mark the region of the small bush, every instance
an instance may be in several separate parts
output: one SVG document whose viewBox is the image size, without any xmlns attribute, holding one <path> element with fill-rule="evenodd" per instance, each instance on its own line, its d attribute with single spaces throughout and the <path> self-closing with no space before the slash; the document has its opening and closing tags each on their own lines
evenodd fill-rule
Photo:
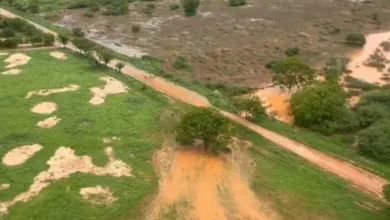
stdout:
<svg viewBox="0 0 390 220">
<path fill-rule="evenodd" d="M 84 16 L 87 17 L 94 17 L 94 13 L 90 10 L 86 10 L 84 13 Z"/>
<path fill-rule="evenodd" d="M 361 154 L 372 158 L 385 163 L 390 163 L 390 149 L 389 145 L 390 141 L 390 120 L 383 120 L 375 123 L 369 127 L 363 130 L 358 133 L 359 139 L 359 145 L 358 152 Z"/>
<path fill-rule="evenodd" d="M 43 44 L 46 46 L 50 46 L 54 44 L 55 40 L 55 39 L 54 35 L 50 34 L 44 34 L 43 37 Z"/>
<path fill-rule="evenodd" d="M 144 13 L 148 15 L 152 15 L 156 6 L 154 6 L 156 5 L 152 3 L 147 5 L 146 6 L 143 10 Z"/>
<path fill-rule="evenodd" d="M 345 41 L 346 39 L 346 43 L 350 45 L 355 45 L 361 47 L 365 45 L 366 41 L 365 36 L 363 34 L 359 33 L 351 33 L 347 35 Z"/>
<path fill-rule="evenodd" d="M 43 43 L 43 41 L 42 37 L 38 36 L 34 36 L 36 37 L 32 37 L 30 40 L 31 44 L 34 46 L 35 46 L 39 45 Z"/>
<path fill-rule="evenodd" d="M 386 184 L 383 188 L 383 193 L 385 198 L 389 203 L 390 201 L 390 184 Z"/>
<path fill-rule="evenodd" d="M 180 9 L 180 5 L 177 3 L 173 3 L 169 5 L 169 9 L 172 11 Z"/>
<path fill-rule="evenodd" d="M 141 27 L 139 27 L 141 26 L 137 24 L 133 24 L 132 27 L 132 32 L 134 33 L 138 33 L 139 32 Z"/>
<path fill-rule="evenodd" d="M 345 80 L 348 88 L 360 89 L 364 91 L 366 91 L 373 90 L 378 88 L 378 86 L 369 83 L 358 79 L 348 75 L 344 78 Z"/>
<path fill-rule="evenodd" d="M 186 57 L 178 56 L 177 56 L 174 64 L 174 68 L 180 70 L 188 71 L 192 71 L 192 67 L 190 63 L 184 58 Z"/>
<path fill-rule="evenodd" d="M 387 52 L 390 51 L 390 42 L 388 41 L 383 41 L 383 43 L 382 41 L 380 45 L 383 49 L 383 50 Z"/>
<path fill-rule="evenodd" d="M 5 29 L 1 30 L 0 35 L 2 38 L 11 38 L 16 36 L 16 35 L 12 29 L 8 28 L 3 28 Z"/>
<path fill-rule="evenodd" d="M 299 53 L 299 48 L 289 48 L 285 51 L 285 55 L 289 56 L 289 57 L 298 55 Z"/>
<path fill-rule="evenodd" d="M 200 5 L 200 0 L 183 0 L 183 8 L 186 16 L 195 16 L 197 14 L 197 10 Z"/>
<path fill-rule="evenodd" d="M 73 35 L 77 37 L 84 37 L 85 35 L 85 34 L 81 28 L 75 27 L 77 28 L 73 28 L 72 31 Z"/>
<path fill-rule="evenodd" d="M 5 48 L 17 48 L 18 44 L 20 43 L 19 39 L 13 38 L 9 38 L 11 39 L 7 39 L 0 41 L 0 47 Z"/>
<path fill-rule="evenodd" d="M 92 12 L 96 12 L 100 10 L 100 8 L 99 3 L 95 1 L 91 1 L 89 5 L 89 7 Z"/>
<path fill-rule="evenodd" d="M 70 3 L 70 5 L 66 8 L 70 9 L 85 8 L 87 8 L 89 6 L 88 1 L 82 0 L 74 0 L 74 1 Z"/>
<path fill-rule="evenodd" d="M 246 0 L 229 0 L 229 5 L 233 7 L 241 6 L 246 4 L 247 3 Z"/>
<path fill-rule="evenodd" d="M 360 126 L 364 128 L 369 126 L 378 121 L 388 118 L 390 118 L 390 108 L 387 107 L 383 104 L 378 102 L 375 102 L 371 103 L 367 103 L 363 105 L 359 105 L 356 111 L 360 122 Z"/>
</svg>

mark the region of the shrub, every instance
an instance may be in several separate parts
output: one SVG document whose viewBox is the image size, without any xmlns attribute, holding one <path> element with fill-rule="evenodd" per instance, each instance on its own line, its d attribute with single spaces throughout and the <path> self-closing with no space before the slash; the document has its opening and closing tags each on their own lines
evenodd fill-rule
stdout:
<svg viewBox="0 0 390 220">
<path fill-rule="evenodd" d="M 184 58 L 186 57 L 178 56 L 177 56 L 174 64 L 174 68 L 180 70 L 188 71 L 192 71 L 192 65 Z"/>
<path fill-rule="evenodd" d="M 375 103 L 371 103 L 364 105 L 359 105 L 356 111 L 357 112 L 361 127 L 367 127 L 378 121 L 383 119 L 390 118 L 390 108 L 388 108 L 385 104 L 373 102 Z"/>
<path fill-rule="evenodd" d="M 246 4 L 247 3 L 246 0 L 229 0 L 229 5 L 233 7 L 241 6 Z"/>
<path fill-rule="evenodd" d="M 91 1 L 89 5 L 89 7 L 92 12 L 96 12 L 100 10 L 100 7 L 98 2 L 96 1 Z"/>
<path fill-rule="evenodd" d="M 363 34 L 359 33 L 351 33 L 347 35 L 345 41 L 346 39 L 346 43 L 350 45 L 355 45 L 361 47 L 365 45 L 366 41 L 365 36 Z"/>
<path fill-rule="evenodd" d="M 17 48 L 18 44 L 20 43 L 19 39 L 13 38 L 9 38 L 11 39 L 6 39 L 1 41 L 0 43 L 0 47 L 5 48 Z"/>
<path fill-rule="evenodd" d="M 69 37 L 65 35 L 61 34 L 59 36 L 59 40 L 62 44 L 64 46 L 65 48 L 65 46 L 69 41 Z"/>
<path fill-rule="evenodd" d="M 148 4 L 143 10 L 144 13 L 148 15 L 149 15 L 153 14 L 154 8 L 155 10 L 155 5 L 153 4 Z"/>
<path fill-rule="evenodd" d="M 289 57 L 298 55 L 299 53 L 299 48 L 289 48 L 285 51 L 285 55 L 289 56 Z"/>
<path fill-rule="evenodd" d="M 43 43 L 43 41 L 42 37 L 38 36 L 35 36 L 31 38 L 30 41 L 31 42 L 33 46 L 35 46 L 39 45 Z"/>
<path fill-rule="evenodd" d="M 183 8 L 186 16 L 195 16 L 197 14 L 197 10 L 200 5 L 200 0 L 183 0 Z"/>
<path fill-rule="evenodd" d="M 16 36 L 16 35 L 12 29 L 8 28 L 3 28 L 5 29 L 1 30 L 0 35 L 2 38 L 11 38 Z"/>
<path fill-rule="evenodd" d="M 94 13 L 90 10 L 86 10 L 84 13 L 84 16 L 87 17 L 94 17 Z"/>
<path fill-rule="evenodd" d="M 28 5 L 28 10 L 32 13 L 38 13 L 40 12 L 40 8 L 39 4 L 37 0 L 30 0 L 29 4 Z"/>
<path fill-rule="evenodd" d="M 344 79 L 347 85 L 345 85 L 349 88 L 360 89 L 364 91 L 375 90 L 373 89 L 378 89 L 379 87 L 373 84 L 371 84 L 367 82 L 360 80 L 351 76 L 347 75 Z"/>
<path fill-rule="evenodd" d="M 390 201 L 390 184 L 386 184 L 383 188 L 383 193 L 385 198 L 389 203 Z"/>
<path fill-rule="evenodd" d="M 177 3 L 173 3 L 169 5 L 169 9 L 172 11 L 180 9 L 180 5 Z"/>
<path fill-rule="evenodd" d="M 341 75 L 345 72 L 346 72 L 346 67 L 349 61 L 349 58 L 343 57 L 332 57 L 327 61 L 325 69 L 325 78 L 328 80 L 338 80 Z"/>
<path fill-rule="evenodd" d="M 70 9 L 85 8 L 89 6 L 89 2 L 84 0 L 73 0 L 67 8 Z"/>
<path fill-rule="evenodd" d="M 75 28 L 73 28 L 72 31 L 73 35 L 77 37 L 84 37 L 85 35 L 85 34 L 81 28 L 77 27 Z"/>
<path fill-rule="evenodd" d="M 359 145 L 358 152 L 363 155 L 367 156 L 382 162 L 390 163 L 390 149 L 389 145 L 390 141 L 390 120 L 389 119 L 374 123 L 372 126 L 371 126 L 363 130 L 358 133 L 359 141 Z"/>
<path fill-rule="evenodd" d="M 139 32 L 141 27 L 140 26 L 139 24 L 133 24 L 132 27 L 132 32 L 134 33 L 138 33 Z"/>
<path fill-rule="evenodd" d="M 125 66 L 122 62 L 118 62 L 115 67 L 116 67 L 116 68 L 120 73 L 121 71 L 124 67 Z"/>
<path fill-rule="evenodd" d="M 44 34 L 43 37 L 43 44 L 46 46 L 50 46 L 54 44 L 55 40 L 55 39 L 54 35 L 50 34 Z"/>
<path fill-rule="evenodd" d="M 375 103 L 380 103 L 384 105 L 389 108 L 390 108 L 390 89 L 384 89 L 380 90 L 376 90 L 368 92 L 364 95 L 362 100 L 360 104 L 365 105 Z"/>
<path fill-rule="evenodd" d="M 380 46 L 384 49 L 383 50 L 387 52 L 390 51 L 390 42 L 386 41 L 382 41 L 384 42 L 381 42 Z"/>
</svg>

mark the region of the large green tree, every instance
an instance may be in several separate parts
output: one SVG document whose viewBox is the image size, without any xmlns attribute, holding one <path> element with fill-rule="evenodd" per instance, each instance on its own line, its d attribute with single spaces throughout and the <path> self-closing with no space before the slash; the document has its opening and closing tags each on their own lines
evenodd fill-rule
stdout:
<svg viewBox="0 0 390 220">
<path fill-rule="evenodd" d="M 368 156 L 382 162 L 386 163 L 390 163 L 390 119 L 386 119 L 375 123 L 369 127 L 359 132 L 358 135 L 359 144 L 358 151 L 360 154 Z"/>
<path fill-rule="evenodd" d="M 206 149 L 214 153 L 226 150 L 231 142 L 233 135 L 234 127 L 230 120 L 222 115 L 217 111 L 211 108 L 197 108 L 190 111 L 182 117 L 182 118 L 176 129 L 176 139 L 182 144 L 188 145 L 193 143 L 197 140 L 202 140 L 204 145 Z"/>
<path fill-rule="evenodd" d="M 288 57 L 274 64 L 272 68 L 275 73 L 272 79 L 273 83 L 283 88 L 286 88 L 290 90 L 294 87 L 300 87 L 309 83 L 315 78 L 315 71 L 307 64 L 300 59 L 296 57 Z"/>
<path fill-rule="evenodd" d="M 291 101 L 291 106 L 292 112 L 295 117 L 295 123 L 303 127 L 312 128 L 327 124 L 335 120 L 339 114 L 345 112 L 341 110 L 344 106 L 346 95 L 340 86 L 335 82 L 319 82 L 314 84 L 307 86 L 302 90 L 297 92 L 292 96 Z"/>
</svg>

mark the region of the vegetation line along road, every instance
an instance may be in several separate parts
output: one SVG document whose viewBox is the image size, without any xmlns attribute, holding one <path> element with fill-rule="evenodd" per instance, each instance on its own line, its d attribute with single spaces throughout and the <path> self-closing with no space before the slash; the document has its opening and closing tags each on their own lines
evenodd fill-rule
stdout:
<svg viewBox="0 0 390 220">
<path fill-rule="evenodd" d="M 223 114 L 232 120 L 249 128 L 285 149 L 305 159 L 329 172 L 333 173 L 342 178 L 350 182 L 355 186 L 364 191 L 379 198 L 383 199 L 382 188 L 388 181 L 378 176 L 357 167 L 347 162 L 339 160 L 323 153 L 271 131 L 254 124 L 236 115 L 220 110 L 222 114 Z M 122 68 L 121 72 L 138 80 L 171 97 L 192 105 L 206 107 L 211 105 L 206 98 L 197 93 L 183 87 L 170 82 L 162 78 L 138 69 L 127 63 L 124 68 Z M 23 18 L 38 28 L 47 33 L 51 33 L 56 35 L 56 33 L 38 24 Z M 0 14 L 7 17 L 20 17 L 12 13 L 3 9 L 0 9 Z M 108 66 L 115 69 L 119 60 L 114 60 L 110 62 Z M 65 47 L 72 50 L 77 50 L 73 45 L 69 44 Z"/>
</svg>

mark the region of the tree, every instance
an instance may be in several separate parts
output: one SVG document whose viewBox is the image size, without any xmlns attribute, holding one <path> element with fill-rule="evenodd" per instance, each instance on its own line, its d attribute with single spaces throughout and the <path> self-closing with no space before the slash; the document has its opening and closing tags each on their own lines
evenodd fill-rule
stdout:
<svg viewBox="0 0 390 220">
<path fill-rule="evenodd" d="M 283 88 L 284 87 L 290 90 L 294 87 L 300 87 L 307 84 L 313 80 L 315 76 L 315 71 L 308 65 L 298 58 L 294 57 L 289 57 L 277 63 L 273 64 L 272 69 L 276 72 L 272 79 L 273 83 Z"/>
<path fill-rule="evenodd" d="M 122 62 L 118 62 L 116 65 L 116 68 L 120 73 L 121 71 L 124 67 L 124 64 Z"/>
<path fill-rule="evenodd" d="M 60 34 L 59 36 L 59 40 L 63 46 L 64 48 L 66 45 L 69 41 L 69 37 L 65 36 L 67 35 Z"/>
<path fill-rule="evenodd" d="M 183 0 L 183 8 L 186 16 L 195 16 L 197 14 L 197 10 L 200 5 L 200 0 Z"/>
<path fill-rule="evenodd" d="M 372 158 L 385 163 L 390 163 L 390 120 L 386 119 L 375 123 L 369 127 L 359 132 L 358 135 L 359 144 L 358 151 L 361 154 Z"/>
<path fill-rule="evenodd" d="M 97 49 L 97 53 L 99 60 L 100 60 L 104 62 L 105 66 L 109 65 L 108 64 L 114 57 L 112 53 L 106 49 L 102 48 L 101 47 L 98 51 Z"/>
<path fill-rule="evenodd" d="M 261 103 L 261 101 L 257 96 L 253 96 L 249 98 L 238 98 L 233 101 L 233 103 L 236 108 L 239 112 L 243 112 L 246 119 L 254 119 L 260 116 L 265 114 L 265 110 Z"/>
<path fill-rule="evenodd" d="M 78 37 L 79 38 L 74 38 L 72 42 L 76 48 L 77 47 L 82 53 L 86 54 L 92 51 L 93 47 L 93 44 L 88 40 L 84 38 Z"/>
<path fill-rule="evenodd" d="M 205 149 L 215 153 L 228 149 L 228 145 L 231 143 L 233 135 L 233 125 L 228 118 L 225 117 L 215 110 L 214 109 L 202 107 L 203 108 L 197 108 L 190 111 L 185 115 L 184 115 L 176 129 L 176 139 L 182 144 L 192 144 L 198 139 L 202 140 L 204 145 Z"/>
<path fill-rule="evenodd" d="M 390 184 L 386 184 L 383 188 L 383 193 L 385 198 L 389 203 L 390 201 Z"/>
<path fill-rule="evenodd" d="M 341 108 L 344 106 L 346 95 L 342 88 L 335 82 L 319 82 L 317 83 L 306 87 L 302 90 L 297 92 L 292 96 L 291 101 L 291 106 L 292 112 L 295 117 L 295 122 L 297 125 L 309 128 L 313 128 L 321 125 L 325 125 L 325 123 L 330 121 L 334 121 L 335 117 L 339 114 Z"/>
<path fill-rule="evenodd" d="M 351 33 L 346 36 L 346 43 L 350 45 L 355 45 L 361 47 L 365 45 L 366 41 L 365 36 L 363 34 L 359 33 Z"/>
</svg>

